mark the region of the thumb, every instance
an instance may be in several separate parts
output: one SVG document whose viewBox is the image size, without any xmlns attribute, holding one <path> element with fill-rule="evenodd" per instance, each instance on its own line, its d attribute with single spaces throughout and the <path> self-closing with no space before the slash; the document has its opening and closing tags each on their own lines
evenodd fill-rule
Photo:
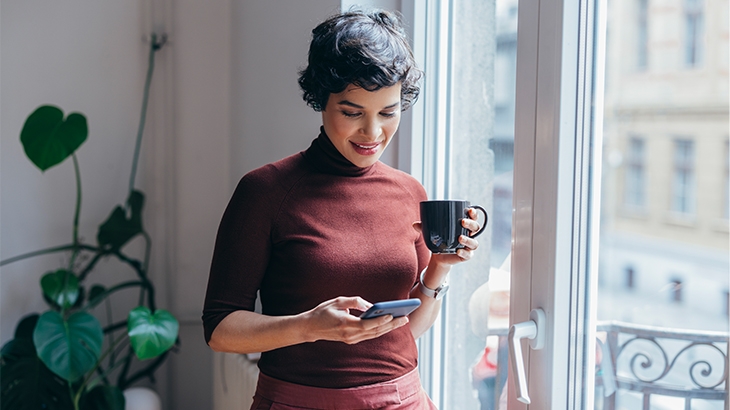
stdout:
<svg viewBox="0 0 730 410">
<path fill-rule="evenodd" d="M 412 227 L 419 233 L 421 233 L 422 228 L 422 224 L 421 221 L 415 221 L 417 222 L 413 222 Z"/>
</svg>

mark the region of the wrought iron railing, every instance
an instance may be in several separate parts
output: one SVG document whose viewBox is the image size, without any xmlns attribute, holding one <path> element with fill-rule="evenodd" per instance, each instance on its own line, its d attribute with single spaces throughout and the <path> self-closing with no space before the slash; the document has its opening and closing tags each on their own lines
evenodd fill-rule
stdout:
<svg viewBox="0 0 730 410">
<path fill-rule="evenodd" d="M 728 332 L 711 332 L 661 328 L 614 321 L 599 322 L 597 329 L 597 347 L 602 358 L 596 367 L 596 409 L 611 410 L 621 409 L 644 410 L 659 408 L 683 410 L 675 404 L 663 407 L 651 399 L 660 400 L 671 397 L 682 402 L 685 410 L 700 408 L 692 404 L 702 402 L 706 408 L 730 409 L 730 381 L 728 375 L 730 348 Z M 499 337 L 499 351 L 498 374 L 503 374 L 506 369 L 506 346 L 507 328 L 490 329 L 490 335 Z M 498 380 L 495 386 L 497 398 L 504 382 Z M 498 409 L 498 400 L 493 408 Z M 635 400 L 629 404 L 628 398 Z"/>
</svg>

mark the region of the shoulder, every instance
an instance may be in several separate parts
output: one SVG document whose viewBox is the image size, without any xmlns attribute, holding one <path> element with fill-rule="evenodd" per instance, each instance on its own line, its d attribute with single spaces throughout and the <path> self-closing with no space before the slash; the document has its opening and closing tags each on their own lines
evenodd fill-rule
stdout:
<svg viewBox="0 0 730 410">
<path fill-rule="evenodd" d="M 402 187 L 412 195 L 415 199 L 419 201 L 427 199 L 427 194 L 422 184 L 415 178 L 411 175 L 403 171 L 394 168 L 382 162 L 376 163 L 378 173 L 390 179 Z"/>
<path fill-rule="evenodd" d="M 309 168 L 303 159 L 301 153 L 298 153 L 282 159 L 265 165 L 249 172 L 243 176 L 239 182 L 237 189 L 254 190 L 260 193 L 283 189 L 284 191 L 288 191 L 299 179 L 310 172 Z"/>
<path fill-rule="evenodd" d="M 261 212 L 275 212 L 291 190 L 300 180 L 311 172 L 299 153 L 250 171 L 241 178 L 237 185 L 229 203 L 229 209 L 234 210 L 243 210 Z"/>
</svg>

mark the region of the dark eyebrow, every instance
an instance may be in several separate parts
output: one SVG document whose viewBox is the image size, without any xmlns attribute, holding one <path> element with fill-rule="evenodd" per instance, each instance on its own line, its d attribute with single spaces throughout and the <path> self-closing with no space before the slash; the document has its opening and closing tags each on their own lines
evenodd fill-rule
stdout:
<svg viewBox="0 0 730 410">
<path fill-rule="evenodd" d="M 364 107 L 354 103 L 348 100 L 342 100 L 338 102 L 338 105 L 346 105 L 355 108 L 360 109 L 364 109 Z M 383 108 L 385 110 L 389 109 L 394 108 L 400 104 L 400 102 L 396 102 Z"/>
</svg>

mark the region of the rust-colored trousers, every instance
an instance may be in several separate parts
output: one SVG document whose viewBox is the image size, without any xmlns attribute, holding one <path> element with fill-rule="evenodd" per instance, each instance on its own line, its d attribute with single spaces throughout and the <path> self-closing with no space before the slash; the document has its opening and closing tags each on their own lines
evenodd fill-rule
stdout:
<svg viewBox="0 0 730 410">
<path fill-rule="evenodd" d="M 390 381 L 370 385 L 341 389 L 335 389 L 312 387 L 295 384 L 272 378 L 260 373 L 257 388 L 251 410 L 300 410 L 305 409 L 338 410 L 373 409 L 392 410 L 437 410 L 435 406 L 421 386 L 418 370 L 415 369 L 405 375 Z"/>
</svg>

